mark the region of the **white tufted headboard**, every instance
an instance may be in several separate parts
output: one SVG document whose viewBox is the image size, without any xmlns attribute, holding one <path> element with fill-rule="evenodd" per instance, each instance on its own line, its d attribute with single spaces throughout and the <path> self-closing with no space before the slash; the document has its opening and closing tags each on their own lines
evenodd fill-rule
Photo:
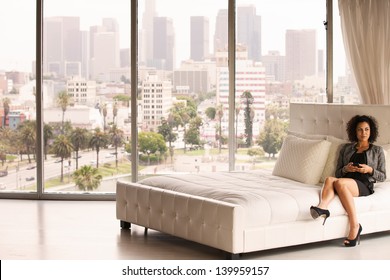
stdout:
<svg viewBox="0 0 390 280">
<path fill-rule="evenodd" d="M 346 124 L 350 119 L 353 116 L 357 114 L 362 115 L 368 115 L 373 116 L 377 120 L 379 127 L 379 135 L 377 141 L 378 144 L 386 144 L 390 143 L 390 105 L 356 105 L 334 104 L 323 104 L 301 103 L 290 103 L 290 119 L 289 130 L 292 131 L 308 134 L 315 134 L 330 135 L 347 140 L 346 128 Z"/>
</svg>

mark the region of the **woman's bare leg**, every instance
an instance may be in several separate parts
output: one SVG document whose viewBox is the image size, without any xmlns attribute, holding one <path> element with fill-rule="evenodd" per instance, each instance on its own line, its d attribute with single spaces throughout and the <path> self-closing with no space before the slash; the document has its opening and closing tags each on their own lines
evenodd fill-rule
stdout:
<svg viewBox="0 0 390 280">
<path fill-rule="evenodd" d="M 335 196 L 334 182 L 338 180 L 337 178 L 333 177 L 327 177 L 325 180 L 323 187 L 321 191 L 321 199 L 319 204 L 318 207 L 322 209 L 327 209 L 329 204 Z"/>
<path fill-rule="evenodd" d="M 348 215 L 349 221 L 349 230 L 348 239 L 355 239 L 357 235 L 359 228 L 359 224 L 357 218 L 355 204 L 353 198 L 359 196 L 359 192 L 357 184 L 354 180 L 345 178 L 346 179 L 341 179 L 334 182 L 334 187 L 339 197 L 342 204 Z"/>
</svg>

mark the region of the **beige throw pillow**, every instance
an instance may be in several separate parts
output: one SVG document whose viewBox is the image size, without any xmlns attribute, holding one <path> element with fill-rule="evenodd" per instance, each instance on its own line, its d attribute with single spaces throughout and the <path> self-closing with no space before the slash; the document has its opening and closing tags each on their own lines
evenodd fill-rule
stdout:
<svg viewBox="0 0 390 280">
<path fill-rule="evenodd" d="M 312 140 L 300 138 L 288 134 L 283 143 L 280 153 L 273 170 L 273 175 L 282 177 L 308 184 L 318 184 L 327 159 L 331 144 L 328 140 Z"/>
</svg>

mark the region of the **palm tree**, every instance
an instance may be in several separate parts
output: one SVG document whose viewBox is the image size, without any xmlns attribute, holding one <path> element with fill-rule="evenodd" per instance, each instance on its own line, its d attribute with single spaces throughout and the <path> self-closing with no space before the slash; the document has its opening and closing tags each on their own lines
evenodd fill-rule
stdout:
<svg viewBox="0 0 390 280">
<path fill-rule="evenodd" d="M 106 128 L 106 124 L 107 110 L 107 105 L 105 104 L 103 104 L 102 112 L 103 116 L 103 129 L 105 132 Z"/>
<path fill-rule="evenodd" d="M 122 145 L 122 144 L 124 140 L 124 134 L 122 130 L 117 128 L 118 127 L 114 124 L 111 128 L 109 134 L 110 134 L 110 138 L 112 145 L 114 145 L 115 150 L 116 164 L 116 169 L 118 166 L 118 152 L 117 150 L 120 145 Z"/>
<path fill-rule="evenodd" d="M 96 150 L 97 157 L 96 164 L 97 169 L 99 166 L 99 154 L 100 148 L 106 146 L 108 142 L 107 135 L 102 131 L 98 128 L 96 128 L 94 133 L 91 138 L 90 141 L 89 145 Z"/>
<path fill-rule="evenodd" d="M 3 98 L 2 103 L 3 101 L 4 115 L 2 127 L 5 127 L 5 124 L 8 113 L 9 115 L 10 107 L 10 103 L 11 103 L 10 99 L 6 97 L 7 98 Z"/>
<path fill-rule="evenodd" d="M 66 135 L 62 134 L 55 139 L 55 140 L 53 144 L 53 150 L 56 156 L 57 156 L 61 158 L 61 176 L 60 181 L 63 182 L 63 163 L 65 158 L 69 158 L 73 149 L 73 147 L 70 140 Z"/>
<path fill-rule="evenodd" d="M 80 190 L 87 191 L 93 191 L 93 190 L 98 188 L 100 184 L 102 179 L 102 175 L 98 174 L 98 169 L 88 165 L 84 165 L 79 169 L 74 172 L 72 176 L 74 180 L 76 185 Z"/>
<path fill-rule="evenodd" d="M 47 160 L 47 153 L 49 142 L 49 140 L 53 138 L 54 134 L 53 135 L 53 130 L 52 126 L 48 125 L 49 124 L 44 124 L 44 150 L 45 160 Z"/>
<path fill-rule="evenodd" d="M 253 130 L 253 122 L 254 112 L 252 108 L 252 105 L 254 101 L 254 99 L 252 95 L 249 91 L 245 91 L 241 96 L 242 99 L 245 107 L 244 107 L 245 127 L 246 141 L 247 147 L 248 147 L 252 146 Z"/>
<path fill-rule="evenodd" d="M 36 133 L 36 122 L 34 121 L 26 121 L 20 125 L 18 129 L 20 134 L 20 138 L 22 141 L 26 152 L 28 156 L 28 160 L 30 164 L 31 162 L 30 154 L 33 153 L 35 158 Z"/>
<path fill-rule="evenodd" d="M 57 104 L 61 107 L 62 111 L 62 134 L 64 134 L 64 125 L 65 111 L 66 111 L 68 106 L 69 106 L 71 102 L 71 98 L 66 91 L 60 91 L 57 98 Z"/>
<path fill-rule="evenodd" d="M 116 118 L 118 113 L 118 109 L 117 102 L 115 102 L 113 106 L 113 123 L 116 124 Z"/>
<path fill-rule="evenodd" d="M 219 125 L 218 129 L 219 141 L 219 153 L 221 153 L 222 141 L 222 128 L 223 110 L 223 106 L 221 103 L 216 109 L 216 116 L 218 117 Z"/>
<path fill-rule="evenodd" d="M 87 129 L 83 128 L 75 128 L 71 133 L 70 137 L 73 148 L 76 153 L 76 171 L 78 168 L 78 163 L 79 155 L 79 151 L 87 146 L 88 133 Z"/>
<path fill-rule="evenodd" d="M 235 142 L 236 140 L 235 150 L 237 153 L 238 147 L 238 119 L 241 108 L 241 105 L 236 103 L 235 112 Z"/>
</svg>

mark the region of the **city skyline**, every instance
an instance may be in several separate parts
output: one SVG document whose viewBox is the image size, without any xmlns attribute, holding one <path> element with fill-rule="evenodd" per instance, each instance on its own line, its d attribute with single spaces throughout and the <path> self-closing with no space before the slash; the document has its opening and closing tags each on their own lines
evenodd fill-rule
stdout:
<svg viewBox="0 0 390 280">
<path fill-rule="evenodd" d="M 287 29 L 311 29 L 316 26 L 317 34 L 317 49 L 324 49 L 326 32 L 323 23 L 326 11 L 324 7 L 319 8 L 318 1 L 301 0 L 297 1 L 273 1 L 265 0 L 263 1 L 237 1 L 237 7 L 256 3 L 256 14 L 261 17 L 261 41 L 262 55 L 267 55 L 269 51 L 279 51 L 280 55 L 285 55 L 285 38 Z M 35 21 L 34 16 L 35 4 L 25 0 L 20 0 L 15 3 L 10 4 L 10 9 L 20 9 L 20 18 L 10 19 L 5 12 L 0 12 L 0 33 L 8 39 L 9 45 L 0 46 L 0 70 L 17 70 L 31 72 L 32 64 L 35 54 L 35 39 L 34 25 L 23 25 L 20 19 Z M 227 7 L 227 0 L 218 0 L 210 2 L 205 0 L 196 1 L 189 9 L 189 1 L 178 1 L 174 0 L 167 2 L 156 0 L 156 16 L 165 16 L 173 19 L 173 26 L 176 37 L 176 62 L 175 67 L 179 66 L 182 61 L 190 58 L 190 16 L 203 16 L 208 17 L 210 30 L 209 34 L 210 52 L 213 52 L 214 44 L 215 20 L 219 9 Z M 45 1 L 44 17 L 59 16 L 80 16 L 80 27 L 82 31 L 89 30 L 90 26 L 101 24 L 102 18 L 114 17 L 118 20 L 120 31 L 120 48 L 128 48 L 130 44 L 130 2 L 117 0 L 115 5 L 109 5 L 89 0 L 80 1 L 73 0 L 66 2 L 66 8 L 60 1 Z M 345 59 L 340 57 L 337 50 L 341 48 L 335 47 L 335 74 L 340 76 L 345 74 Z M 310 13 L 303 11 L 303 15 L 290 13 L 293 7 L 300 8 L 294 5 L 305 5 L 305 11 L 310 10 Z M 140 29 L 144 12 L 144 1 L 139 1 L 139 27 Z M 88 6 L 93 7 L 94 13 L 90 13 Z M 342 44 L 339 40 L 335 38 L 335 43 Z M 282 2 L 284 9 L 279 9 Z M 335 30 L 335 37 L 340 32 Z M 279 16 L 275 18 L 275 10 Z M 21 10 L 22 3 L 26 4 Z M 12 28 L 5 28 L 5 26 L 12 26 Z M 19 24 L 11 24 L 15 21 Z M 207 9 L 203 8 L 207 5 Z"/>
</svg>

